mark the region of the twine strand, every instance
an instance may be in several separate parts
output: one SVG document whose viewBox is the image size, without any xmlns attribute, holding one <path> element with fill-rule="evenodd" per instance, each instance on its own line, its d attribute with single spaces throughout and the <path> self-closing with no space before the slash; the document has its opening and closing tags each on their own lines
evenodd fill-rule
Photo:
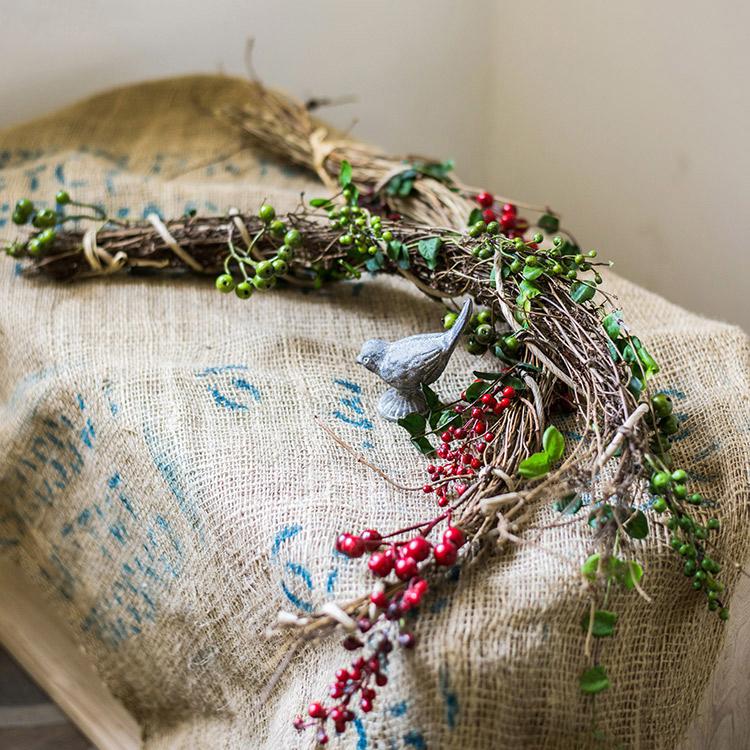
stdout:
<svg viewBox="0 0 750 750">
<path fill-rule="evenodd" d="M 150 213 L 146 217 L 156 231 L 169 249 L 184 263 L 193 270 L 197 272 L 203 272 L 203 267 L 188 253 L 178 244 L 158 215 L 154 213 Z"/>
</svg>

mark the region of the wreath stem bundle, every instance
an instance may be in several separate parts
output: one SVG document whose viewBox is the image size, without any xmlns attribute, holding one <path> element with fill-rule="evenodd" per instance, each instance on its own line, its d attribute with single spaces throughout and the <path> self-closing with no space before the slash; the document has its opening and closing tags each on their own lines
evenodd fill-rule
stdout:
<svg viewBox="0 0 750 750">
<path fill-rule="evenodd" d="M 687 489 L 687 472 L 672 465 L 669 442 L 677 427 L 668 396 L 648 392 L 648 380 L 659 368 L 602 289 L 594 253 L 583 254 L 571 235 L 559 232 L 558 218 L 546 210 L 533 233 L 509 203 L 496 219 L 494 197 L 465 188 L 449 175 L 450 166 L 422 159 L 397 160 L 337 135 L 333 141 L 303 106 L 259 86 L 254 108 L 224 112 L 266 149 L 313 170 L 336 192 L 279 217 L 269 204 L 252 214 L 235 211 L 225 216 L 192 216 L 127 224 L 106 218 L 98 208 L 75 203 L 64 190 L 56 196 L 57 208 L 38 211 L 26 198 L 17 203 L 13 221 L 33 228 L 7 246 L 10 256 L 29 258 L 35 271 L 60 281 L 127 272 L 189 271 L 215 275 L 217 288 L 245 299 L 284 283 L 317 288 L 327 282 L 360 277 L 364 272 L 400 274 L 434 299 L 450 302 L 469 295 L 481 309 L 468 345 L 476 354 L 491 350 L 499 360 L 491 370 L 481 370 L 454 401 L 443 404 L 429 388 L 423 388 L 429 411 L 400 420 L 415 446 L 432 459 L 423 492 L 437 502 L 438 510 L 404 529 L 344 532 L 335 543 L 341 553 L 357 558 L 366 555 L 376 586 L 352 602 L 330 603 L 312 615 L 280 614 L 279 626 L 297 628 L 303 641 L 343 628 L 345 649 L 358 654 L 330 687 L 334 705 L 316 702 L 294 722 L 300 730 L 314 726 L 319 744 L 328 742 L 328 723 L 341 733 L 353 719 L 355 704 L 366 714 L 387 679 L 384 670 L 394 642 L 411 649 L 416 641 L 404 617 L 459 559 L 468 563 L 500 544 L 532 543 L 527 534 L 531 519 L 552 499 L 561 513 L 559 524 L 585 518 L 592 530 L 591 550 L 578 573 L 589 595 L 581 646 L 591 665 L 579 676 L 581 692 L 591 696 L 610 688 L 600 639 L 613 636 L 617 614 L 608 608 L 613 585 L 645 595 L 640 583 L 643 571 L 627 542 L 667 528 L 684 571 L 724 620 L 728 615 L 707 537 L 719 524 L 706 513 L 711 503 Z M 554 424 L 560 414 L 573 421 L 578 438 L 571 447 Z M 666 514 L 667 523 L 653 521 L 657 514 Z"/>
</svg>

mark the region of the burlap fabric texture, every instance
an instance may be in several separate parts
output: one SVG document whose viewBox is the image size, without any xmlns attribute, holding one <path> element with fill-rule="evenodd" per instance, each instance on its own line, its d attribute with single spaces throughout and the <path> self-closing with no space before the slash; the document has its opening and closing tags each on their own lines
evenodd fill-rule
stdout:
<svg viewBox="0 0 750 750">
<path fill-rule="evenodd" d="M 344 656 L 336 640 L 305 647 L 296 655 L 274 693 L 261 703 L 258 698 L 288 639 L 266 640 L 262 634 L 281 608 L 303 613 L 366 590 L 365 565 L 334 555 L 331 544 L 339 530 L 398 528 L 429 512 L 423 495 L 398 493 L 345 455 L 311 422 L 316 414 L 375 463 L 410 485 L 421 484 L 423 462 L 398 428 L 382 422 L 374 411 L 382 386 L 353 362 L 362 341 L 375 335 L 392 338 L 435 328 L 441 310 L 402 281 L 370 279 L 309 294 L 289 290 L 257 295 L 248 303 L 217 294 L 207 278 L 119 277 L 70 286 L 21 278 L 10 259 L 0 264 L 0 547 L 43 587 L 109 685 L 143 724 L 147 748 L 309 748 L 312 736 L 297 737 L 290 718 L 322 695 Z M 590 704 L 578 692 L 577 675 L 586 664 L 580 623 L 586 599 L 576 572 L 591 539 L 584 523 L 545 532 L 542 543 L 562 559 L 531 546 L 511 550 L 462 575 L 425 605 L 418 621 L 419 648 L 392 660 L 389 683 L 373 712 L 340 742 L 343 749 L 580 748 L 590 743 Z M 246 96 L 244 83 L 228 78 L 200 77 L 122 88 L 0 135 L 0 219 L 9 235 L 11 203 L 22 194 L 43 202 L 63 186 L 80 199 L 101 200 L 120 217 L 255 207 L 266 197 L 281 210 L 295 206 L 301 189 L 315 190 L 313 179 L 243 147 L 239 134 L 213 120 L 209 107 Z M 682 425 L 674 451 L 706 496 L 714 498 L 723 527 L 716 556 L 722 562 L 748 559 L 748 341 L 738 329 L 692 315 L 612 275 L 607 281 L 630 322 L 664 367 L 658 382 L 673 395 Z M 638 545 L 651 605 L 635 595 L 615 596 L 619 634 L 602 649 L 614 687 L 596 700 L 600 725 L 624 748 L 673 748 L 694 714 L 722 644 L 723 626 L 681 576 L 679 563 L 655 535 Z M 446 395 L 458 391 L 478 360 L 460 351 L 437 388 Z M 532 520 L 538 526 L 554 519 L 551 508 Z M 724 577 L 731 591 L 737 574 L 728 566 Z"/>
</svg>

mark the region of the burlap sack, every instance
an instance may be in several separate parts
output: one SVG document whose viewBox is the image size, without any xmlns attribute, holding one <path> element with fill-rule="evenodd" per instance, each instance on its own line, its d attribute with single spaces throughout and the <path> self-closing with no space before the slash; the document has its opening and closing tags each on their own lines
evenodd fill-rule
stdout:
<svg viewBox="0 0 750 750">
<path fill-rule="evenodd" d="M 370 279 L 307 295 L 292 290 L 257 295 L 247 303 L 216 293 L 207 279 L 125 277 L 67 286 L 20 278 L 9 259 L 0 265 L 0 546 L 46 590 L 50 605 L 66 619 L 106 681 L 145 727 L 146 748 L 309 748 L 312 736 L 297 737 L 290 719 L 312 699 L 325 696 L 332 673 L 345 661 L 337 641 L 306 646 L 295 656 L 275 691 L 262 703 L 258 698 L 291 638 L 267 641 L 262 635 L 280 608 L 307 613 L 330 598 L 344 599 L 365 590 L 365 566 L 333 554 L 332 541 L 341 529 L 395 529 L 431 511 L 423 496 L 398 493 L 340 451 L 311 420 L 316 414 L 375 463 L 410 485 L 420 484 L 423 463 L 399 429 L 377 418 L 374 407 L 382 386 L 353 362 L 361 342 L 375 335 L 391 338 L 435 328 L 440 309 L 402 282 Z M 543 545 L 516 548 L 472 570 L 430 601 L 418 619 L 419 647 L 412 653 L 395 656 L 378 708 L 340 742 L 344 748 L 580 748 L 590 744 L 591 703 L 578 693 L 577 676 L 586 663 L 580 622 L 586 601 L 576 573 L 587 548 L 589 530 L 570 525 L 543 534 Z M 112 92 L 0 136 L 3 223 L 10 234 L 9 211 L 18 195 L 47 200 L 63 185 L 80 198 L 105 201 L 120 216 L 136 217 L 156 208 L 166 217 L 193 207 L 204 212 L 254 206 L 267 197 L 280 209 L 292 207 L 309 179 L 241 147 L 239 136 L 210 118 L 207 105 L 246 95 L 242 82 L 213 76 L 142 85 Z M 724 562 L 748 559 L 748 342 L 739 329 L 698 318 L 614 276 L 608 279 L 630 321 L 663 365 L 660 385 L 672 392 L 683 425 L 675 451 L 705 494 L 715 499 L 723 526 L 717 557 Z M 674 555 L 653 537 L 638 546 L 651 605 L 634 595 L 616 596 L 612 606 L 621 613 L 617 637 L 602 645 L 613 687 L 595 701 L 599 724 L 623 747 L 673 748 L 695 711 L 722 643 L 724 628 L 682 577 Z M 458 352 L 438 390 L 454 394 L 478 360 Z M 549 508 L 532 521 L 539 526 L 555 517 Z M 737 575 L 728 565 L 724 577 L 732 589 Z"/>
</svg>

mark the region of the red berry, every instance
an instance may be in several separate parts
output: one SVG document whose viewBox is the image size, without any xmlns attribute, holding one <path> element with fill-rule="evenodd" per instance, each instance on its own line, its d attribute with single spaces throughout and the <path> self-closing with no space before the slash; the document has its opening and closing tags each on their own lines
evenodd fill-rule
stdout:
<svg viewBox="0 0 750 750">
<path fill-rule="evenodd" d="M 486 393 L 481 396 L 481 403 L 491 408 L 495 406 L 496 400 L 493 395 L 489 393 Z"/>
<path fill-rule="evenodd" d="M 411 633 L 401 633 L 398 637 L 399 646 L 400 645 L 404 648 L 410 649 L 413 648 L 416 642 L 415 636 Z"/>
<path fill-rule="evenodd" d="M 494 440 L 495 436 L 493 432 L 486 432 L 484 436 L 484 440 L 488 443 L 490 443 Z"/>
<path fill-rule="evenodd" d="M 345 714 L 343 709 L 337 706 L 337 707 L 332 708 L 329 714 L 329 718 L 336 723 L 341 722 L 345 720 L 344 718 Z"/>
<path fill-rule="evenodd" d="M 438 501 L 437 503 L 439 507 L 444 507 L 447 505 L 448 501 L 446 496 L 441 496 Z"/>
<path fill-rule="evenodd" d="M 413 583 L 413 589 L 419 593 L 424 594 L 428 589 L 428 585 L 427 581 L 421 578 L 417 578 Z"/>
<path fill-rule="evenodd" d="M 384 591 L 371 592 L 370 598 L 371 602 L 381 609 L 387 607 L 389 601 L 387 596 Z"/>
<path fill-rule="evenodd" d="M 510 406 L 511 402 L 510 398 L 505 397 L 498 402 L 500 406 L 504 409 Z"/>
<path fill-rule="evenodd" d="M 327 715 L 327 711 L 321 703 L 317 702 L 314 702 L 309 705 L 308 710 L 308 714 L 313 718 L 325 718 Z"/>
<path fill-rule="evenodd" d="M 366 529 L 361 533 L 360 537 L 364 543 L 366 550 L 371 552 L 376 550 L 380 545 L 382 538 L 381 534 L 376 529 Z"/>
<path fill-rule="evenodd" d="M 466 541 L 464 533 L 457 527 L 449 526 L 443 534 L 443 541 L 451 544 L 457 548 L 460 548 Z"/>
<path fill-rule="evenodd" d="M 511 386 L 507 386 L 503 389 L 502 393 L 503 397 L 510 399 L 512 399 L 516 394 L 516 393 L 515 389 Z"/>
<path fill-rule="evenodd" d="M 435 560 L 438 565 L 447 566 L 453 565 L 456 562 L 458 550 L 454 544 L 445 541 L 438 544 L 434 547 L 434 554 Z"/>
<path fill-rule="evenodd" d="M 401 600 L 401 608 L 404 613 L 410 610 L 414 607 L 419 605 L 421 597 L 414 591 L 411 590 L 406 592 L 403 596 Z"/>
<path fill-rule="evenodd" d="M 367 713 L 371 711 L 373 707 L 372 701 L 366 698 L 362 698 L 359 705 L 361 710 L 365 713 Z"/>
<path fill-rule="evenodd" d="M 525 232 L 529 227 L 529 222 L 525 219 L 519 217 L 516 221 L 516 229 L 521 233 Z"/>
<path fill-rule="evenodd" d="M 365 544 L 360 537 L 350 534 L 344 534 L 339 539 L 339 551 L 351 558 L 359 558 L 365 553 Z"/>
<path fill-rule="evenodd" d="M 509 203 L 505 203 L 502 208 L 503 213 L 509 214 L 514 216 L 517 215 L 517 207 L 513 204 Z"/>
<path fill-rule="evenodd" d="M 378 686 L 382 687 L 386 685 L 388 681 L 388 679 L 386 675 L 382 673 L 378 673 L 375 677 L 375 681 Z"/>
<path fill-rule="evenodd" d="M 466 436 L 466 432 L 464 428 L 457 428 L 454 434 L 457 439 L 462 439 Z"/>
<path fill-rule="evenodd" d="M 427 471 L 429 474 L 433 474 L 437 472 L 438 470 L 436 466 L 432 464 L 431 464 L 427 466 Z"/>
<path fill-rule="evenodd" d="M 492 206 L 494 202 L 494 198 L 493 195 L 485 191 L 483 191 L 476 195 L 476 200 L 479 205 L 483 208 L 488 208 Z"/>
<path fill-rule="evenodd" d="M 481 468 L 482 463 L 477 457 L 471 459 L 471 465 L 472 469 L 477 470 Z"/>
<path fill-rule="evenodd" d="M 490 208 L 486 208 L 482 213 L 483 220 L 487 223 L 489 223 L 496 220 L 496 213 Z"/>
<path fill-rule="evenodd" d="M 393 567 L 393 562 L 392 557 L 387 554 L 387 552 L 375 552 L 370 557 L 368 563 L 368 567 L 373 574 L 379 577 L 385 577 L 390 573 Z"/>
<path fill-rule="evenodd" d="M 418 568 L 416 560 L 411 557 L 404 557 L 396 561 L 395 566 L 395 571 L 398 578 L 402 580 L 407 580 L 417 574 Z"/>
<path fill-rule="evenodd" d="M 478 435 L 482 435 L 486 430 L 486 424 L 481 421 L 477 421 L 473 427 L 473 431 Z"/>
<path fill-rule="evenodd" d="M 316 740 L 319 745 L 326 745 L 329 741 L 329 737 L 323 730 L 319 730 L 316 736 Z"/>
<path fill-rule="evenodd" d="M 425 560 L 428 557 L 431 550 L 431 545 L 423 536 L 417 536 L 408 542 L 407 549 L 409 556 L 418 562 Z"/>
<path fill-rule="evenodd" d="M 423 487 L 423 492 L 426 494 L 433 492 L 433 486 L 429 484 L 425 484 Z"/>
<path fill-rule="evenodd" d="M 500 221 L 501 227 L 503 231 L 507 231 L 515 226 L 516 222 L 515 216 L 506 213 L 502 213 Z"/>
<path fill-rule="evenodd" d="M 304 719 L 301 715 L 296 715 L 293 721 L 293 726 L 299 731 L 303 729 L 304 727 Z"/>
<path fill-rule="evenodd" d="M 343 687 L 340 683 L 338 683 L 331 685 L 329 692 L 330 698 L 337 699 L 343 696 L 344 692 Z"/>
<path fill-rule="evenodd" d="M 446 431 L 442 433 L 441 438 L 442 441 L 447 444 L 451 442 L 453 440 L 453 436 L 450 431 Z"/>
<path fill-rule="evenodd" d="M 337 681 L 345 683 L 349 678 L 349 674 L 348 670 L 342 668 L 337 670 L 335 674 Z"/>
<path fill-rule="evenodd" d="M 456 485 L 455 490 L 457 495 L 460 496 L 466 491 L 467 487 L 466 485 L 461 483 Z"/>
</svg>

